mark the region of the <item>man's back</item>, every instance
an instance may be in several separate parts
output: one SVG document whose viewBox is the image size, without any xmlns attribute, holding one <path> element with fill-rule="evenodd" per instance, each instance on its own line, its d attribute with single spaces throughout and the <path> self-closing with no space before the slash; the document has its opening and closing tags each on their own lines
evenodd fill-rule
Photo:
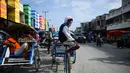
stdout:
<svg viewBox="0 0 130 73">
<path fill-rule="evenodd" d="M 60 42 L 65 42 L 67 39 L 64 33 L 63 32 L 63 28 L 67 25 L 65 23 L 60 26 L 59 34 L 59 38 Z"/>
</svg>

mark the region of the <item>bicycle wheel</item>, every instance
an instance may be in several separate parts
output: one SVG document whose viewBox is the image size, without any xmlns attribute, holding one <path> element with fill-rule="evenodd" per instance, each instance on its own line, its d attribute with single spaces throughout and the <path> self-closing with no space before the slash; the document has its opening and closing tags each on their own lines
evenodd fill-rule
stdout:
<svg viewBox="0 0 130 73">
<path fill-rule="evenodd" d="M 55 64 L 56 63 L 55 59 L 55 55 L 53 55 L 52 58 L 52 64 Z"/>
<path fill-rule="evenodd" d="M 40 67 L 40 57 L 38 48 L 36 48 L 34 52 L 34 56 L 35 66 L 36 72 L 38 72 Z"/>
<path fill-rule="evenodd" d="M 74 51 L 73 57 L 71 61 L 73 65 L 74 63 L 75 65 L 76 59 L 76 51 Z"/>
<path fill-rule="evenodd" d="M 70 60 L 70 54 L 68 53 L 67 52 L 66 57 L 65 63 L 66 61 L 65 65 L 65 69 L 66 73 L 71 73 L 71 70 L 70 63 L 71 65 Z"/>
<path fill-rule="evenodd" d="M 57 63 L 55 61 L 56 57 L 55 48 L 53 48 L 52 51 L 52 64 L 53 64 Z"/>
<path fill-rule="evenodd" d="M 68 53 L 67 56 L 67 73 L 71 73 L 71 68 L 70 57 L 70 53 Z"/>
<path fill-rule="evenodd" d="M 65 62 L 65 72 L 68 73 L 68 55 L 66 53 Z"/>
</svg>

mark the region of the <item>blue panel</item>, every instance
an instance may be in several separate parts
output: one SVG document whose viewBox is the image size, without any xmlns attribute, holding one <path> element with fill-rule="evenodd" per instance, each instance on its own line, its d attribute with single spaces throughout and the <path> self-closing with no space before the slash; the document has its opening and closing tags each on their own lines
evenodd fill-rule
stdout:
<svg viewBox="0 0 130 73">
<path fill-rule="evenodd" d="M 65 54 L 65 51 L 56 51 L 56 54 Z"/>
<path fill-rule="evenodd" d="M 10 57 L 16 57 L 16 55 L 12 54 L 10 54 Z M 22 57 L 22 54 L 21 54 L 19 55 L 18 56 L 18 57 Z"/>
<path fill-rule="evenodd" d="M 0 58 L 0 64 L 2 64 L 2 61 L 5 55 L 7 48 L 7 47 L 2 48 L 4 49 L 4 50 L 1 57 Z"/>
<path fill-rule="evenodd" d="M 34 60 L 33 61 L 34 57 L 34 45 L 33 43 L 31 48 L 30 46 L 31 53 L 30 51 L 30 59 L 29 63 L 32 64 L 33 64 Z"/>
<path fill-rule="evenodd" d="M 36 12 L 36 10 L 31 10 L 31 12 Z"/>
<path fill-rule="evenodd" d="M 37 16 L 36 13 L 31 13 L 31 15 L 33 15 Z"/>
</svg>

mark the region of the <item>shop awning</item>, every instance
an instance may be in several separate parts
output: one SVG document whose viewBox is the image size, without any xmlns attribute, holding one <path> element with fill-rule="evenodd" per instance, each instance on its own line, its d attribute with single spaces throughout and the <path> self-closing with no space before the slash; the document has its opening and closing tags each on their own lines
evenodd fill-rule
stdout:
<svg viewBox="0 0 130 73">
<path fill-rule="evenodd" d="M 2 20 L 0 27 L 3 31 L 10 32 L 14 32 L 18 30 L 18 29 L 23 30 L 23 32 L 33 31 L 37 33 L 38 33 L 33 27 L 23 23 L 18 23 L 8 20 L 8 23 L 9 26 L 8 27 L 4 27 L 4 24 L 7 24 L 6 21 L 7 23 L 7 20 L 2 18 L 0 18 L 1 22 Z"/>
<path fill-rule="evenodd" d="M 130 33 L 130 31 L 128 30 L 111 30 L 113 31 L 109 31 L 108 34 L 109 36 L 122 37 L 123 34 Z"/>
</svg>

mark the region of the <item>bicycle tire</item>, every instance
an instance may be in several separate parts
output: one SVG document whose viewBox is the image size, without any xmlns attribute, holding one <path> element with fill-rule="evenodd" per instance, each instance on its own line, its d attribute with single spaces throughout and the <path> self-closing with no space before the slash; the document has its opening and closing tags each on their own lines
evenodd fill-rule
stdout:
<svg viewBox="0 0 130 73">
<path fill-rule="evenodd" d="M 67 67 L 68 65 L 67 70 L 68 68 L 67 73 L 71 73 L 71 69 L 70 65 L 71 67 L 70 58 L 70 53 L 68 53 L 67 56 Z"/>
<path fill-rule="evenodd" d="M 55 55 L 53 55 L 52 58 L 52 64 L 55 64 L 56 63 L 55 59 Z"/>
<path fill-rule="evenodd" d="M 37 47 L 34 51 L 34 56 L 35 66 L 36 72 L 38 72 L 40 67 L 40 61 L 38 60 L 39 56 L 38 48 Z"/>
<path fill-rule="evenodd" d="M 68 73 L 68 58 L 67 60 L 68 57 L 66 53 L 66 61 L 65 59 L 66 63 L 65 62 L 66 66 L 65 65 L 66 69 L 65 67 L 66 73 Z"/>
<path fill-rule="evenodd" d="M 75 64 L 76 60 L 76 52 L 75 50 L 74 59 L 72 60 L 72 64 Z"/>
</svg>

